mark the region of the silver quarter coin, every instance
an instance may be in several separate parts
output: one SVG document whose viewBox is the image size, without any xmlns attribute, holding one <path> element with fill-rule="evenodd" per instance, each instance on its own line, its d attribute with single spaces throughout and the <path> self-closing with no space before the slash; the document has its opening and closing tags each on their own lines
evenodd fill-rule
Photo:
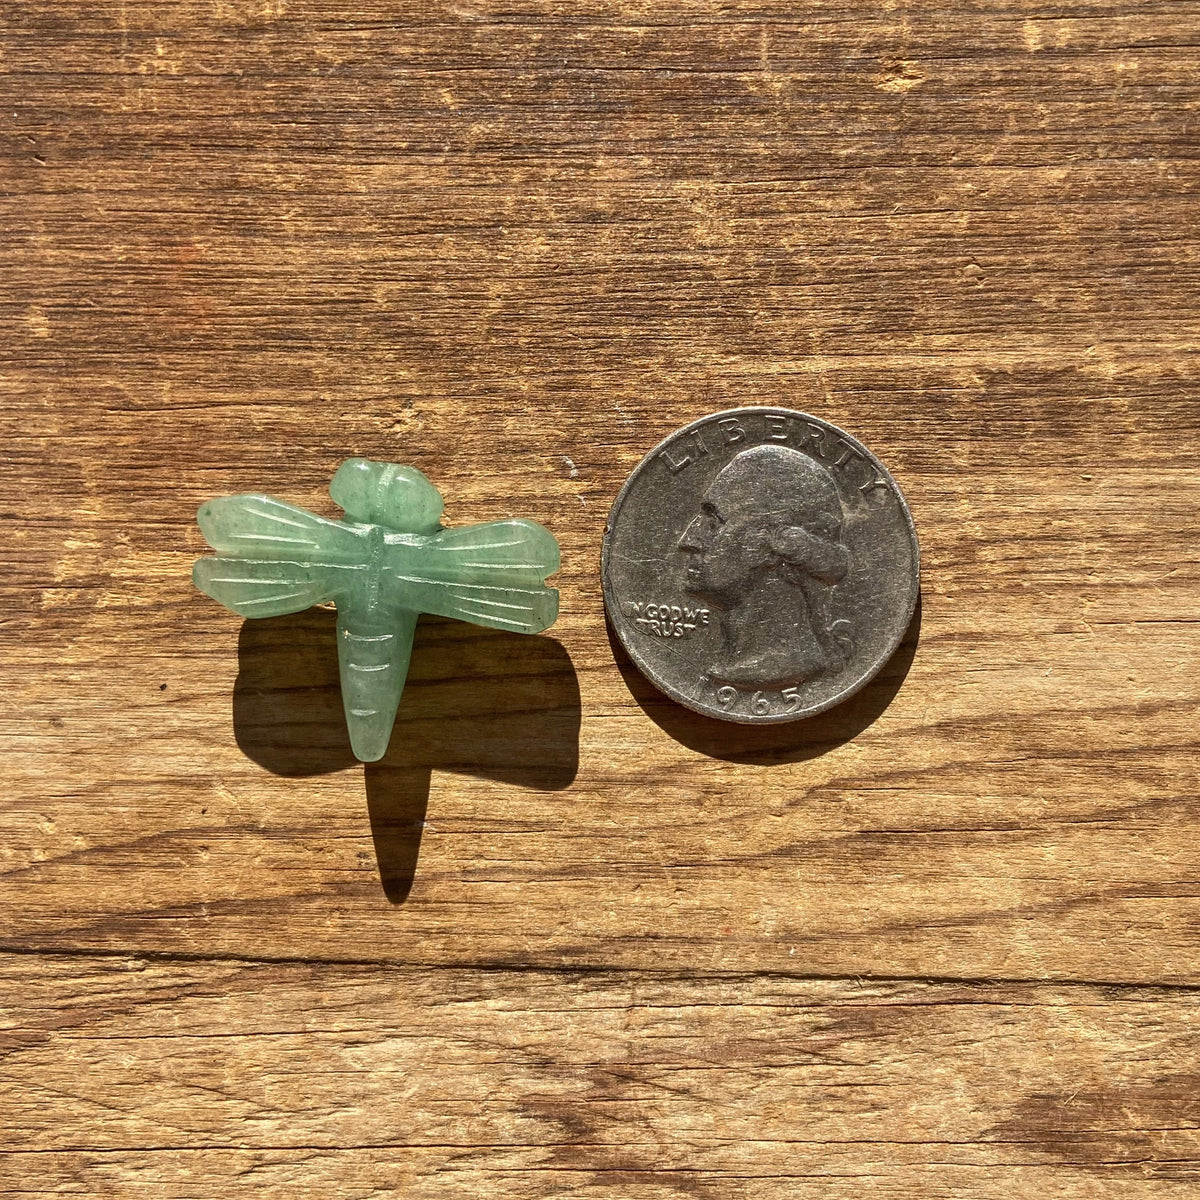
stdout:
<svg viewBox="0 0 1200 1200">
<path fill-rule="evenodd" d="M 875 676 L 898 647 L 913 614 L 919 591 L 919 553 L 912 517 L 895 481 L 875 456 L 847 433 L 813 416 L 781 408 L 749 407 L 709 415 L 675 432 L 646 456 L 617 495 L 605 532 L 602 555 L 603 592 L 610 623 L 635 664 L 662 692 L 702 714 L 742 723 L 778 723 L 815 715 L 848 698 Z"/>
</svg>

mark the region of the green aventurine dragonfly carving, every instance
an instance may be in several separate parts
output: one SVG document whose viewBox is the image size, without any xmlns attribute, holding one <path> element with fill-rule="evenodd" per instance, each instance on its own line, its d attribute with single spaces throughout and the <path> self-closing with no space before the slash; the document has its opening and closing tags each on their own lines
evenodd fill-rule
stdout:
<svg viewBox="0 0 1200 1200">
<path fill-rule="evenodd" d="M 426 477 L 414 468 L 356 458 L 343 462 L 331 480 L 330 495 L 346 514 L 343 520 L 331 520 L 265 495 L 245 494 L 212 500 L 198 510 L 199 529 L 218 556 L 198 559 L 192 572 L 196 587 L 240 615 L 251 618 L 277 616 L 331 601 L 337 606 L 339 663 L 345 713 L 353 752 L 362 761 L 377 761 L 386 751 L 407 672 L 417 618 L 422 611 L 510 631 L 535 634 L 551 626 L 558 615 L 558 593 L 542 581 L 560 568 L 559 544 L 545 528 L 529 520 L 511 519 L 453 529 L 441 527 L 442 497 Z"/>
</svg>

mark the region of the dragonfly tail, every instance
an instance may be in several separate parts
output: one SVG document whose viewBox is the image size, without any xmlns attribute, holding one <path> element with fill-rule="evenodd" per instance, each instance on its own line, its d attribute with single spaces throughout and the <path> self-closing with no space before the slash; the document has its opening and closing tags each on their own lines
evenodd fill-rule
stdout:
<svg viewBox="0 0 1200 1200">
<path fill-rule="evenodd" d="M 362 761 L 371 762 L 381 759 L 386 752 L 408 668 L 417 614 L 404 610 L 361 614 L 351 610 L 339 609 L 338 632 L 339 661 L 344 709 L 353 753 Z"/>
</svg>

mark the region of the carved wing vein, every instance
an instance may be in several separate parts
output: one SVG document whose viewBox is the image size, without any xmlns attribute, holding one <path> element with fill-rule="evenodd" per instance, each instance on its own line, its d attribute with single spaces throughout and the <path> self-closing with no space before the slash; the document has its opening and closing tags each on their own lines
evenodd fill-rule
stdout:
<svg viewBox="0 0 1200 1200">
<path fill-rule="evenodd" d="M 245 584 L 263 587 L 271 587 L 278 586 L 279 580 L 247 577 L 235 577 L 209 576 L 209 582 L 215 583 Z"/>
<path fill-rule="evenodd" d="M 308 527 L 303 523 L 285 518 L 272 511 L 255 506 L 247 505 L 245 510 L 266 520 L 303 530 Z"/>
<path fill-rule="evenodd" d="M 504 625 L 523 632 L 527 631 L 527 622 L 518 621 L 488 613 L 479 612 L 463 605 L 458 610 L 461 615 L 477 618 L 490 625 Z"/>
<path fill-rule="evenodd" d="M 501 571 L 508 569 L 530 569 L 543 570 L 544 564 L 536 562 L 510 562 L 494 563 L 483 561 L 461 561 L 458 565 L 463 567 L 486 568 Z"/>
<path fill-rule="evenodd" d="M 456 599 L 477 605 L 486 606 L 490 608 L 505 608 L 528 613 L 531 607 L 526 604 L 514 604 L 463 595 L 457 592 L 452 592 L 451 595 Z"/>
<path fill-rule="evenodd" d="M 307 608 L 309 593 L 300 591 L 295 592 L 277 593 L 267 597 L 256 599 L 242 599 L 238 602 L 240 607 L 248 607 L 252 605 L 273 605 L 294 599 L 305 599 Z"/>
<path fill-rule="evenodd" d="M 248 534 L 227 534 L 228 541 L 252 541 L 259 542 L 264 541 L 309 547 L 315 549 L 319 548 L 319 544 L 311 540 L 290 537 L 282 535 L 270 535 L 256 532 Z"/>
<path fill-rule="evenodd" d="M 469 544 L 461 546 L 443 545 L 435 547 L 441 553 L 469 553 L 484 549 L 504 548 L 526 544 L 524 539 L 515 539 L 502 541 Z"/>
</svg>

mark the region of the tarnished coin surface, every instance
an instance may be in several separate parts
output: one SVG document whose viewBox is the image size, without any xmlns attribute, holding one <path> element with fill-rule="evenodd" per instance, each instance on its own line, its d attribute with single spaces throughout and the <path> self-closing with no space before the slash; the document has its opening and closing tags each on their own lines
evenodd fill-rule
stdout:
<svg viewBox="0 0 1200 1200">
<path fill-rule="evenodd" d="M 709 415 L 675 432 L 646 456 L 617 495 L 605 532 L 602 556 L 603 591 L 610 622 L 634 663 L 662 692 L 700 713 L 742 723 L 783 723 L 823 712 L 852 695 L 878 672 L 897 648 L 913 615 L 919 588 L 919 552 L 912 518 L 900 490 L 879 459 L 847 433 L 813 416 L 781 408 L 749 407 Z"/>
</svg>

